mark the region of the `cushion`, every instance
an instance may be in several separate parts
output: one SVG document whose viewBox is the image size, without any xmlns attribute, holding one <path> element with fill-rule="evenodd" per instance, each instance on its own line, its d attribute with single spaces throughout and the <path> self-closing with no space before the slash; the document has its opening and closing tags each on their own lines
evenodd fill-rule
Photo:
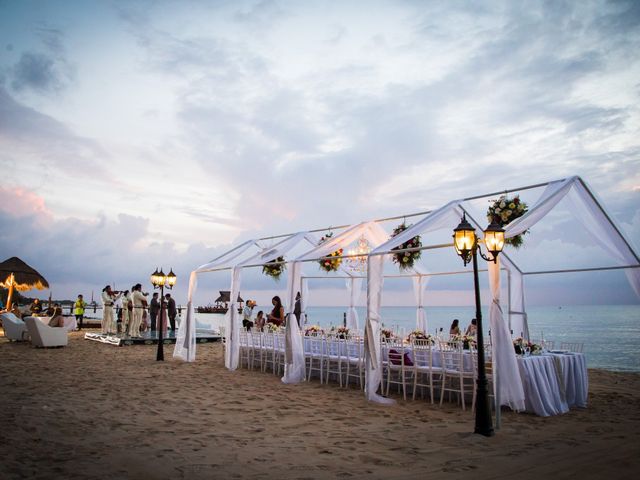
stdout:
<svg viewBox="0 0 640 480">
<path fill-rule="evenodd" d="M 395 349 L 391 349 L 390 351 L 389 349 L 389 360 L 392 364 L 397 365 L 401 365 L 402 361 L 401 354 L 397 351 Z M 409 353 L 404 353 L 404 365 L 407 366 L 413 366 L 413 362 L 412 361 L 408 354 Z"/>
</svg>

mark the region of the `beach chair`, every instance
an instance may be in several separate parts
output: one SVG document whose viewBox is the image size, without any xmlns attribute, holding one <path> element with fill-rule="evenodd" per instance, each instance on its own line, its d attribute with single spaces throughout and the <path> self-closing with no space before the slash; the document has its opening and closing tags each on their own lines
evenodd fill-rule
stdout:
<svg viewBox="0 0 640 480">
<path fill-rule="evenodd" d="M 50 327 L 34 317 L 26 317 L 25 323 L 30 336 L 32 344 L 37 347 L 57 347 L 66 346 L 68 343 L 68 339 L 67 330 L 63 328 L 56 328 Z"/>
<path fill-rule="evenodd" d="M 26 325 L 23 321 L 14 315 L 13 313 L 8 312 L 0 314 L 2 322 L 5 337 L 12 341 L 24 341 L 28 340 L 28 333 Z"/>
</svg>

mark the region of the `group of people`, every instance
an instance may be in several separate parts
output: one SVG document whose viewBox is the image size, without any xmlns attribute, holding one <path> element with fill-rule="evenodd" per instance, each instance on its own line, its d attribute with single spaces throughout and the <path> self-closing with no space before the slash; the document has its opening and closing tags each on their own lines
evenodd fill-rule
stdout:
<svg viewBox="0 0 640 480">
<path fill-rule="evenodd" d="M 254 321 L 252 320 L 253 310 L 256 305 L 255 300 L 247 300 L 243 312 L 243 327 L 249 330 L 255 328 L 262 331 L 266 323 L 270 323 L 280 327 L 285 326 L 286 322 L 284 308 L 281 300 L 279 296 L 273 296 L 272 301 L 273 309 L 265 318 L 263 310 L 258 311 Z M 301 307 L 301 295 L 299 291 L 296 296 L 296 300 L 293 312 L 298 320 L 298 324 L 300 327 Z"/>
<path fill-rule="evenodd" d="M 477 334 L 477 322 L 476 318 L 473 318 L 465 331 L 465 335 L 475 337 Z M 452 337 L 461 335 L 461 331 L 459 325 L 459 319 L 454 319 L 451 325 L 449 334 L 451 338 Z"/>
<path fill-rule="evenodd" d="M 102 291 L 103 312 L 102 329 L 102 334 L 118 334 L 118 325 L 114 310 L 117 301 L 121 299 L 120 318 L 120 333 L 133 338 L 139 338 L 142 331 L 150 330 L 155 332 L 158 326 L 165 331 L 167 324 L 166 320 L 168 316 L 171 331 L 175 331 L 177 312 L 175 300 L 167 293 L 164 297 L 164 307 L 161 313 L 161 303 L 158 292 L 154 292 L 150 301 L 147 300 L 148 293 L 142 291 L 142 285 L 138 283 L 129 290 L 121 291 L 114 291 L 109 284 Z M 160 315 L 160 321 L 157 320 Z"/>
</svg>

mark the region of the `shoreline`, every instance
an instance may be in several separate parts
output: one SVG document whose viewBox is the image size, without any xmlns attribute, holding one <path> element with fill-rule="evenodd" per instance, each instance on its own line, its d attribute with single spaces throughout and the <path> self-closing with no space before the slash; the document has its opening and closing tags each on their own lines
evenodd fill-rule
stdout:
<svg viewBox="0 0 640 480">
<path fill-rule="evenodd" d="M 286 386 L 274 374 L 243 370 L 228 372 L 223 365 L 221 344 L 200 344 L 198 360 L 190 365 L 172 358 L 170 347 L 165 352 L 166 362 L 156 362 L 154 346 L 115 347 L 82 340 L 83 332 L 72 332 L 67 348 L 42 350 L 0 339 L 0 386 L 4 400 L 0 415 L 3 426 L 0 438 L 8 448 L 0 468 L 1 478 L 147 478 L 151 479 L 248 478 L 505 478 L 575 477 L 594 478 L 635 473 L 640 466 L 640 373 L 623 373 L 589 368 L 589 407 L 551 418 L 502 411 L 503 426 L 492 439 L 473 434 L 473 414 L 447 402 L 440 408 L 422 400 L 402 402 L 390 407 L 369 404 L 360 390 L 313 382 Z"/>
</svg>

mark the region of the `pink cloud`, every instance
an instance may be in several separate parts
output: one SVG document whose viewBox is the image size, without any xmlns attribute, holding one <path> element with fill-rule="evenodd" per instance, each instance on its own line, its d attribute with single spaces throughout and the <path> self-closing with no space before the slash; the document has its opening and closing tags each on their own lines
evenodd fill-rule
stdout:
<svg viewBox="0 0 640 480">
<path fill-rule="evenodd" d="M 17 218 L 28 216 L 35 216 L 42 220 L 48 220 L 52 217 L 52 213 L 47 207 L 44 198 L 34 192 L 21 187 L 0 187 L 0 210 L 1 210 Z"/>
</svg>

